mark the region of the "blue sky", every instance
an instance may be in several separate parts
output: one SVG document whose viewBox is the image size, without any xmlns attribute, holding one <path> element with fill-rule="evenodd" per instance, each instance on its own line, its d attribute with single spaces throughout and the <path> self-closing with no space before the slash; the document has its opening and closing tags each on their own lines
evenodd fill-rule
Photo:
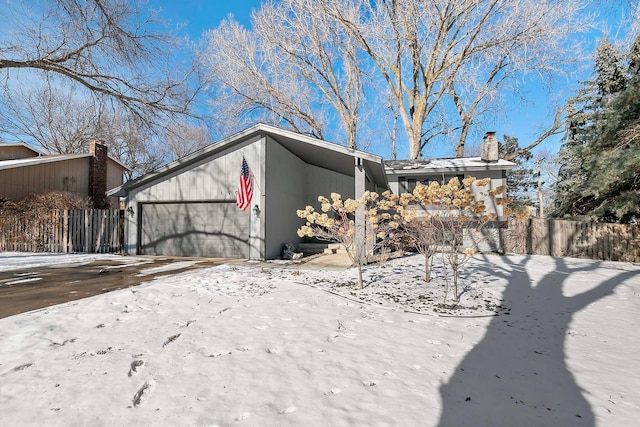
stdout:
<svg viewBox="0 0 640 427">
<path fill-rule="evenodd" d="M 559 80 L 550 93 L 545 87 L 545 81 L 535 77 L 522 79 L 521 84 L 529 99 L 527 103 L 515 98 L 507 101 L 506 113 L 494 122 L 486 124 L 487 130 L 495 130 L 501 140 L 504 134 L 519 138 L 521 146 L 534 140 L 544 126 L 551 123 L 553 119 L 553 105 L 561 105 L 572 92 L 579 87 L 579 82 L 590 78 L 590 70 L 586 68 L 566 76 Z M 161 8 L 161 17 L 173 24 L 184 24 L 182 31 L 195 41 L 206 31 L 214 28 L 231 13 L 235 20 L 249 27 L 251 11 L 260 7 L 261 0 L 150 0 L 150 7 Z M 603 1 L 593 7 L 593 12 L 599 14 L 599 19 L 610 35 L 615 36 L 615 30 L 624 2 L 618 0 L 613 2 Z M 593 29 L 585 40 L 589 51 L 593 52 L 603 33 L 602 29 Z M 553 137 L 540 147 L 553 153 L 558 150 L 561 137 Z M 435 147 L 435 152 L 430 152 L 429 156 L 448 156 L 453 154 L 448 147 Z M 382 148 L 373 152 L 384 156 L 388 155 Z"/>
<path fill-rule="evenodd" d="M 151 0 L 149 3 L 152 8 L 161 8 L 161 15 L 165 20 L 169 20 L 174 24 L 178 24 L 182 23 L 186 25 L 184 29 L 192 39 L 198 39 L 204 31 L 217 27 L 220 22 L 230 14 L 233 14 L 236 20 L 246 25 L 249 25 L 251 11 L 260 7 L 261 1 L 257 0 Z"/>
</svg>

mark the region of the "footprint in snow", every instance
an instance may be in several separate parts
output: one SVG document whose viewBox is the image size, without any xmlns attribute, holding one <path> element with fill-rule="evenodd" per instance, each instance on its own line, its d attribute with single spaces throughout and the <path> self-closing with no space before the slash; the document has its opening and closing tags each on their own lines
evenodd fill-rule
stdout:
<svg viewBox="0 0 640 427">
<path fill-rule="evenodd" d="M 324 393 L 327 396 L 331 396 L 340 394 L 342 391 L 341 389 L 337 388 L 333 388 L 328 391 Z"/>
<path fill-rule="evenodd" d="M 130 369 L 128 375 L 130 377 L 136 375 L 144 366 L 144 360 L 135 360 L 130 364 Z"/>
<path fill-rule="evenodd" d="M 167 339 L 163 344 L 163 348 L 165 347 L 176 340 L 182 335 L 180 334 L 176 334 L 167 338 Z"/>
<path fill-rule="evenodd" d="M 34 365 L 34 363 L 27 363 L 23 364 L 13 368 L 13 371 L 18 372 L 16 371 L 21 371 L 30 367 Z"/>
<path fill-rule="evenodd" d="M 278 412 L 278 413 L 282 415 L 287 414 L 289 414 L 294 412 L 298 409 L 294 406 L 292 406 L 285 408 Z"/>
<path fill-rule="evenodd" d="M 152 379 L 143 384 L 143 385 L 136 393 L 133 398 L 133 403 L 134 407 L 138 407 L 140 405 L 146 400 L 147 400 L 152 391 L 155 386 L 155 381 Z"/>
</svg>

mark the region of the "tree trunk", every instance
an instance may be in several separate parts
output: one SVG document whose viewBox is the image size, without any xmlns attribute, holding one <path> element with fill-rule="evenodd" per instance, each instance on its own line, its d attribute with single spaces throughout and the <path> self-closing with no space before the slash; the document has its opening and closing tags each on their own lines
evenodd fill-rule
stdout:
<svg viewBox="0 0 640 427">
<path fill-rule="evenodd" d="M 431 280 L 431 256 L 427 255 L 425 255 L 425 282 L 429 283 Z"/>
<path fill-rule="evenodd" d="M 454 299 L 457 303 L 459 298 L 458 291 L 458 266 L 456 265 L 452 265 L 453 273 L 453 283 Z"/>
</svg>

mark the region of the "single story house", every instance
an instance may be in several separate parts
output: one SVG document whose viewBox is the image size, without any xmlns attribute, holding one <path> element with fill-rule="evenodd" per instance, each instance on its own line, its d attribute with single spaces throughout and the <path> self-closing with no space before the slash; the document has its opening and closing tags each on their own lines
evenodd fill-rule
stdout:
<svg viewBox="0 0 640 427">
<path fill-rule="evenodd" d="M 318 195 L 328 195 L 332 192 L 340 193 L 343 198 L 353 198 L 366 190 L 383 191 L 388 188 L 382 157 L 263 124 L 258 124 L 131 181 L 109 192 L 110 195 L 124 197 L 126 206 L 125 223 L 125 247 L 128 254 L 274 259 L 281 256 L 283 245 L 301 241 L 296 232 L 300 223 L 295 210 L 316 204 Z M 236 197 L 244 158 L 253 176 L 253 195 L 249 208 L 244 211 L 236 207 Z"/>
<path fill-rule="evenodd" d="M 53 191 L 64 191 L 90 197 L 97 207 L 104 207 L 109 203 L 112 207 L 119 208 L 119 199 L 107 200 L 106 191 L 122 185 L 125 173 L 130 169 L 108 155 L 106 145 L 100 141 L 91 141 L 89 148 L 89 153 L 75 154 L 45 155 L 25 144 L 0 144 L 0 198 L 8 200 L 19 200 L 31 194 L 38 194 Z"/>
<path fill-rule="evenodd" d="M 409 191 L 416 182 L 457 174 L 492 178 L 492 188 L 505 184 L 506 171 L 516 165 L 510 162 L 477 158 L 407 161 L 385 161 L 379 156 L 263 124 L 258 124 L 111 190 L 108 194 L 125 198 L 125 251 L 130 254 L 271 259 L 280 257 L 285 243 L 297 244 L 301 241 L 296 232 L 302 221 L 295 212 L 309 204 L 318 207 L 317 196 L 337 192 L 345 199 L 358 197 L 366 190 L 381 192 L 390 189 L 395 192 Z M 253 198 L 246 212 L 236 206 L 236 197 L 244 159 L 254 177 Z M 501 207 L 496 207 L 496 212 L 501 213 Z"/>
</svg>

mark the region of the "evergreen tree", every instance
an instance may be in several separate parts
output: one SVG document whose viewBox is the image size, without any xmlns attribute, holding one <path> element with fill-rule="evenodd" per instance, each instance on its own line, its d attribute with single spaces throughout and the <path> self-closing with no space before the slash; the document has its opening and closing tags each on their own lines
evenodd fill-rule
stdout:
<svg viewBox="0 0 640 427">
<path fill-rule="evenodd" d="M 638 39 L 628 57 L 629 61 L 626 67 L 619 52 L 605 39 L 597 49 L 595 61 L 596 79 L 584 83 L 584 87 L 570 102 L 565 138 L 559 154 L 560 169 L 558 182 L 556 186 L 556 203 L 554 216 L 577 218 L 610 222 L 615 221 L 627 222 L 638 216 L 640 209 L 640 168 L 640 146 L 638 140 L 638 121 L 640 117 L 640 77 L 637 73 L 639 44 Z"/>
<path fill-rule="evenodd" d="M 518 166 L 507 173 L 507 197 L 512 199 L 510 206 L 514 210 L 526 206 L 531 206 L 535 204 L 528 195 L 528 191 L 537 186 L 535 171 L 531 168 L 527 162 L 532 158 L 532 153 L 528 151 L 513 159 Z M 502 159 L 518 151 L 519 147 L 518 139 L 507 135 L 503 135 L 504 142 L 499 142 L 499 151 Z"/>
<path fill-rule="evenodd" d="M 595 81 L 599 91 L 600 98 L 607 98 L 624 90 L 626 80 L 625 71 L 623 66 L 620 52 L 605 38 L 601 42 L 596 51 L 595 62 L 595 67 L 596 77 Z"/>
<path fill-rule="evenodd" d="M 591 134 L 590 129 L 593 125 L 591 119 L 594 115 L 595 102 L 594 86 L 593 82 L 586 82 L 584 87 L 570 102 L 568 109 L 566 131 L 563 144 L 558 154 L 558 160 L 559 166 L 558 179 L 555 186 L 555 208 L 551 215 L 557 217 L 574 217 L 581 214 L 580 207 L 583 203 L 583 198 L 580 191 L 584 184 L 587 174 L 582 163 L 582 150 L 587 143 Z"/>
<path fill-rule="evenodd" d="M 584 197 L 590 197 L 583 207 L 590 218 L 608 222 L 629 222 L 640 218 L 640 74 L 630 79 L 625 90 L 612 100 L 603 114 L 602 124 L 593 142 L 584 151 L 584 165 L 589 172 L 581 192 Z"/>
<path fill-rule="evenodd" d="M 640 74 L 640 35 L 638 35 L 635 40 L 630 52 L 629 56 L 629 60 L 628 73 L 631 78 L 636 75 Z"/>
</svg>

